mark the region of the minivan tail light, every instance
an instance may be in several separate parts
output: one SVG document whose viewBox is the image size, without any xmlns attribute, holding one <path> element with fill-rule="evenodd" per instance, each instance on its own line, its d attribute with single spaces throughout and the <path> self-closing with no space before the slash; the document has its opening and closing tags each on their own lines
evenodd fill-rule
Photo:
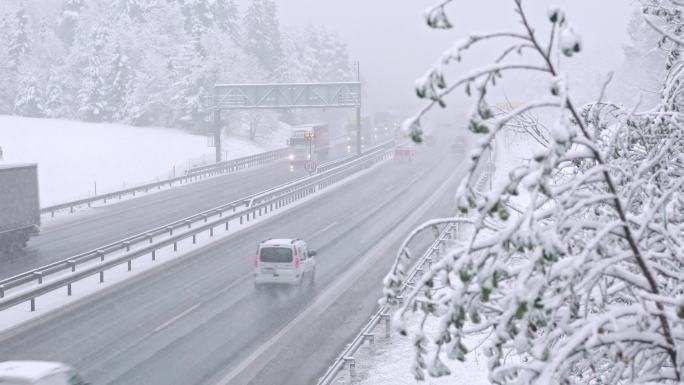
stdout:
<svg viewBox="0 0 684 385">
<path fill-rule="evenodd" d="M 257 267 L 259 263 L 259 260 L 258 256 L 254 258 L 254 266 Z"/>
<path fill-rule="evenodd" d="M 295 258 L 294 261 L 294 263 L 295 267 L 299 267 L 300 265 L 300 260 L 299 258 Z"/>
</svg>

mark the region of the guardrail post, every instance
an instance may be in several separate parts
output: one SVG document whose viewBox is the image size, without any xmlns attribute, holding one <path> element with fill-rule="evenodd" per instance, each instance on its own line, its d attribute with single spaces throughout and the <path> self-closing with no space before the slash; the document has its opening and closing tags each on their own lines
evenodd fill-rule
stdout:
<svg viewBox="0 0 684 385">
<path fill-rule="evenodd" d="M 259 216 L 263 215 L 262 214 L 262 208 L 260 207 L 258 211 Z"/>
<path fill-rule="evenodd" d="M 156 250 L 153 250 L 151 254 L 152 261 L 155 261 L 156 259 Z"/>
<path fill-rule="evenodd" d="M 193 244 L 196 244 L 196 234 L 193 234 L 192 239 Z"/>
<path fill-rule="evenodd" d="M 0 285 L 0 298 L 4 298 L 5 293 L 5 289 L 4 285 Z"/>
<path fill-rule="evenodd" d="M 68 260 L 68 263 L 71 267 L 71 271 L 74 272 L 75 272 L 76 268 L 76 261 L 74 260 Z"/>
<path fill-rule="evenodd" d="M 256 217 L 256 211 L 252 211 L 252 219 L 255 219 Z"/>
<path fill-rule="evenodd" d="M 69 283 L 67 285 L 67 295 L 70 296 L 72 295 L 72 285 L 73 284 Z"/>
<path fill-rule="evenodd" d="M 30 311 L 33 312 L 35 311 L 35 298 L 31 298 L 30 301 Z"/>
<path fill-rule="evenodd" d="M 34 277 L 37 277 L 38 281 L 38 284 L 42 284 L 43 282 L 43 273 L 41 272 L 33 272 Z"/>
<path fill-rule="evenodd" d="M 149 243 L 153 243 L 153 235 L 150 233 L 148 233 L 147 236 Z"/>
<path fill-rule="evenodd" d="M 365 333 L 364 335 L 364 339 L 368 340 L 369 346 L 370 355 L 373 356 L 375 355 L 375 337 L 373 333 Z"/>
<path fill-rule="evenodd" d="M 229 221 L 226 221 L 225 224 L 225 230 L 228 231 L 229 229 Z"/>
<path fill-rule="evenodd" d="M 344 362 L 349 365 L 350 384 L 351 382 L 352 384 L 355 380 L 356 376 L 355 359 L 352 357 L 344 357 Z"/>
<path fill-rule="evenodd" d="M 187 220 L 186 220 L 184 222 L 187 226 L 189 230 L 191 227 L 191 221 Z"/>
<path fill-rule="evenodd" d="M 240 225 L 244 224 L 243 223 L 243 218 L 241 214 L 239 218 L 240 220 Z"/>
<path fill-rule="evenodd" d="M 204 223 L 207 223 L 208 219 L 208 216 L 203 214 L 202 217 L 204 221 Z"/>
<path fill-rule="evenodd" d="M 105 255 L 104 251 L 103 250 L 99 250 L 98 249 L 97 254 L 101 256 L 100 257 L 101 261 L 104 261 Z"/>
<path fill-rule="evenodd" d="M 173 234 L 173 227 L 169 226 L 165 229 L 167 229 L 169 233 L 169 236 L 172 236 Z"/>
<path fill-rule="evenodd" d="M 104 271 L 100 271 L 99 273 L 99 277 L 100 283 L 103 283 L 104 281 Z"/>
<path fill-rule="evenodd" d="M 123 245 L 126 247 L 126 251 L 129 252 L 130 250 L 130 243 L 129 241 L 125 241 L 124 243 L 123 241 Z"/>
<path fill-rule="evenodd" d="M 223 213 L 223 211 L 219 209 L 220 210 L 217 210 L 219 218 L 221 218 Z"/>
<path fill-rule="evenodd" d="M 74 214 L 73 213 L 74 211 L 73 208 L 74 210 L 73 206 L 70 206 L 70 213 Z"/>
<path fill-rule="evenodd" d="M 178 249 L 177 242 L 174 242 L 174 252 L 178 251 Z"/>
<path fill-rule="evenodd" d="M 128 271 L 131 271 L 132 269 L 132 260 L 128 260 L 127 263 Z"/>
</svg>

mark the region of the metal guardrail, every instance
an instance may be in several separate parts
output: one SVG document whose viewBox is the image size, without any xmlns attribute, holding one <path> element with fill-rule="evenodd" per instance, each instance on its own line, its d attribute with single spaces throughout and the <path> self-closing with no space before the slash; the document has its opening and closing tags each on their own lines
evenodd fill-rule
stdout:
<svg viewBox="0 0 684 385">
<path fill-rule="evenodd" d="M 326 372 L 318 381 L 318 385 L 328 385 L 332 384 L 338 374 L 345 366 L 349 366 L 350 376 L 353 382 L 356 376 L 356 361 L 354 356 L 363 345 L 367 340 L 372 353 L 375 349 L 375 336 L 374 329 L 382 322 L 384 322 L 385 330 L 385 338 L 389 338 L 390 334 L 390 308 L 386 306 L 382 306 L 370 319 L 347 347 L 343 351 Z M 412 286 L 417 275 L 423 272 L 426 264 L 430 266 L 433 261 L 433 257 L 438 256 L 442 249 L 453 237 L 456 230 L 456 224 L 448 224 L 442 231 L 436 240 L 430 245 L 426 251 L 413 267 L 404 281 L 401 293 L 403 295 L 407 289 Z"/>
<path fill-rule="evenodd" d="M 265 197 L 261 198 L 252 205 L 239 211 L 236 209 L 247 200 L 241 199 L 200 214 L 173 223 L 110 245 L 32 270 L 0 281 L 0 311 L 27 301 L 31 301 L 31 311 L 35 310 L 35 298 L 39 296 L 66 286 L 68 295 L 71 295 L 71 284 L 84 278 L 99 274 L 101 283 L 104 279 L 104 271 L 127 262 L 128 270 L 132 270 L 132 261 L 144 255 L 150 255 L 153 261 L 156 257 L 156 250 L 173 245 L 174 251 L 178 251 L 178 242 L 191 238 L 195 243 L 197 235 L 209 231 L 209 236 L 213 238 L 215 229 L 225 225 L 226 231 L 230 221 L 239 219 L 240 224 L 293 203 L 337 182 L 366 169 L 392 156 L 392 151 L 380 150 L 356 158 L 346 163 L 319 174 L 304 178 L 300 182 L 287 185 Z M 7 295 L 8 290 L 19 287 L 37 279 L 38 286 L 16 295 Z M 68 271 L 72 273 L 43 285 L 43 280 L 46 276 Z M 101 262 L 77 272 L 76 266 L 99 258 Z M 126 254 L 105 261 L 106 254 L 126 249 Z M 154 243 L 154 236 L 168 232 L 170 238 Z M 149 246 L 130 252 L 131 245 L 149 242 Z M 174 234 L 174 231 L 185 226 L 188 230 Z M 219 217 L 210 222 L 209 217 Z"/>
<path fill-rule="evenodd" d="M 212 164 L 192 168 L 186 171 L 186 175 L 190 175 L 208 173 L 224 173 L 236 170 L 242 165 L 260 165 L 287 157 L 288 151 L 288 147 L 266 152 L 237 159 L 230 160 Z"/>
<path fill-rule="evenodd" d="M 363 345 L 368 340 L 371 353 L 374 353 L 375 347 L 375 336 L 374 329 L 382 322 L 384 322 L 386 339 L 390 337 L 390 308 L 386 306 L 382 306 L 370 319 L 352 341 L 343 351 L 318 381 L 317 385 L 328 385 L 332 384 L 339 372 L 346 366 L 349 368 L 349 375 L 352 382 L 355 382 L 356 372 L 356 361 L 354 356 Z M 414 264 L 406 279 L 404 280 L 400 294 L 398 298 L 400 301 L 408 288 L 412 287 L 418 274 L 422 274 L 427 263 L 429 269 L 433 261 L 433 256 L 438 256 L 442 249 L 450 240 L 454 239 L 454 234 L 459 228 L 457 223 L 451 223 L 445 227 L 437 238 L 428 248 L 418 261 Z M 481 192 L 486 188 L 488 181 L 493 177 L 490 173 L 482 170 L 478 170 L 480 175 L 476 183 L 476 189 Z"/>
<path fill-rule="evenodd" d="M 56 211 L 68 209 L 73 214 L 74 208 L 86 205 L 90 207 L 92 203 L 101 201 L 106 204 L 108 200 L 119 199 L 129 195 L 135 196 L 137 192 L 142 192 L 146 193 L 155 188 L 159 190 L 165 186 L 171 187 L 175 184 L 186 184 L 201 179 L 260 165 L 280 159 L 285 158 L 287 153 L 287 149 L 280 149 L 271 151 L 210 165 L 194 168 L 188 171 L 185 175 L 164 180 L 141 185 L 108 193 L 45 207 L 40 209 L 41 214 L 49 214 L 54 217 Z"/>
</svg>

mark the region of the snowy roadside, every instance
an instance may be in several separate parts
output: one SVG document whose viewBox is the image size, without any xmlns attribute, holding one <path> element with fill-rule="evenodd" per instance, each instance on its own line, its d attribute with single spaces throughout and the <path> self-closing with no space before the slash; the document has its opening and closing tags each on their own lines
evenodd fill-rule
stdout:
<svg viewBox="0 0 684 385">
<path fill-rule="evenodd" d="M 356 359 L 356 377 L 358 385 L 414 385 L 418 383 L 414 378 L 411 369 L 415 355 L 414 347 L 411 338 L 399 336 L 395 333 L 386 338 L 383 333 L 376 333 L 376 350 L 374 356 L 368 348 L 359 350 Z M 422 383 L 428 385 L 489 385 L 487 378 L 487 360 L 480 349 L 476 349 L 467 355 L 465 362 L 455 361 L 447 361 L 446 363 L 451 371 L 450 375 L 438 378 L 427 377 Z M 421 321 L 420 314 L 413 314 L 408 321 L 409 330 L 415 330 Z M 334 384 L 349 384 L 349 370 L 339 373 Z M 465 340 L 465 344 L 470 348 L 477 346 L 481 340 L 473 337 Z M 432 324 L 428 324 L 426 329 L 437 329 L 433 318 Z"/>
<path fill-rule="evenodd" d="M 174 175 L 182 175 L 186 169 L 204 163 L 211 163 L 214 158 L 214 148 L 208 147 L 207 137 L 172 129 L 152 127 L 136 127 L 119 124 L 92 123 L 54 119 L 40 119 L 0 115 L 0 146 L 2 150 L 0 164 L 38 163 L 41 207 L 83 198 L 112 191 L 165 179 Z M 243 138 L 225 137 L 224 142 L 224 157 L 232 159 L 267 151 L 284 146 L 284 143 L 256 143 Z M 274 140 L 279 140 L 282 135 L 274 135 Z"/>
<path fill-rule="evenodd" d="M 354 373 L 355 383 L 362 385 L 389 385 L 416 384 L 411 368 L 415 358 L 415 346 L 411 337 L 402 337 L 392 331 L 387 338 L 379 326 L 375 336 L 375 349 L 361 348 L 355 356 L 355 364 Z M 467 336 L 464 342 L 469 351 L 464 362 L 453 360 L 443 360 L 452 374 L 436 378 L 427 376 L 422 383 L 430 385 L 482 385 L 489 384 L 488 378 L 487 359 L 480 348 L 485 335 Z M 493 158 L 496 168 L 492 180 L 492 186 L 499 186 L 507 181 L 508 173 L 516 167 L 529 161 L 530 156 L 541 147 L 523 134 L 512 132 L 505 132 L 497 139 Z M 423 314 L 417 311 L 407 316 L 407 330 L 418 330 Z M 334 384 L 351 384 L 350 369 L 348 368 L 336 376 Z M 438 328 L 438 319 L 428 318 L 424 329 L 426 333 L 434 333 Z M 435 346 L 430 346 L 427 351 L 434 351 Z"/>
</svg>

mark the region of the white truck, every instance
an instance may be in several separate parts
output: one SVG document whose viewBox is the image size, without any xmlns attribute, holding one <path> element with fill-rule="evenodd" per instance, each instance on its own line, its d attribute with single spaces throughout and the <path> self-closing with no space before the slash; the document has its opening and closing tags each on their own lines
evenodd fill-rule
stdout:
<svg viewBox="0 0 684 385">
<path fill-rule="evenodd" d="M 328 157 L 330 148 L 330 136 L 329 129 L 327 124 L 308 124 L 293 127 L 292 132 L 287 144 L 289 149 L 288 159 L 291 167 L 298 164 L 301 164 L 309 160 L 316 162 L 320 162 L 324 160 Z"/>
<path fill-rule="evenodd" d="M 24 247 L 31 236 L 38 233 L 41 221 L 40 214 L 37 167 L 34 163 L 23 165 L 8 165 L 0 166 L 0 256 L 4 253 L 11 253 Z"/>
</svg>

